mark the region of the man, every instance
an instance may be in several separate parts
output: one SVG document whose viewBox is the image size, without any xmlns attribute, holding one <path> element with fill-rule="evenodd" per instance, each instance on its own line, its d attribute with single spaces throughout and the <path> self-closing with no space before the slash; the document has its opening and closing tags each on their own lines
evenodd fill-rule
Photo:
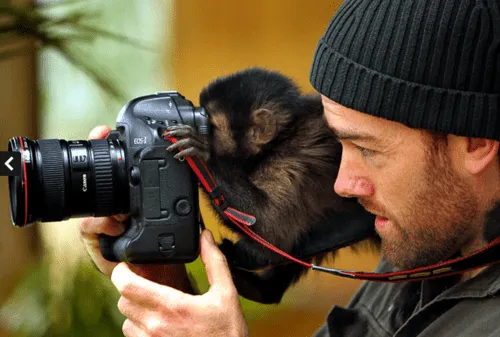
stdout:
<svg viewBox="0 0 500 337">
<path fill-rule="evenodd" d="M 334 188 L 342 196 L 356 198 L 369 211 L 377 215 L 375 226 L 382 240 L 383 259 L 376 271 L 388 271 L 427 265 L 472 252 L 485 246 L 485 227 L 494 232 L 499 228 L 500 168 L 498 153 L 500 136 L 499 115 L 500 69 L 500 6 L 497 0 L 346 0 L 334 17 L 318 44 L 311 71 L 311 84 L 322 94 L 326 120 L 343 145 L 341 166 Z M 123 329 L 126 336 L 243 336 L 247 333 L 235 289 L 225 260 L 207 230 L 202 235 L 201 254 L 212 287 L 205 295 L 192 295 L 183 266 L 133 267 L 104 261 L 98 250 L 96 233 L 117 235 L 125 229 L 116 219 L 89 219 L 81 222 L 82 237 L 97 266 L 109 276 L 122 295 L 118 306 L 127 319 Z M 500 266 L 494 265 L 476 271 L 437 280 L 395 284 L 365 283 L 346 308 L 334 307 L 316 336 L 500 336 Z M 110 129 L 96 128 L 92 137 L 103 137 Z"/>
</svg>

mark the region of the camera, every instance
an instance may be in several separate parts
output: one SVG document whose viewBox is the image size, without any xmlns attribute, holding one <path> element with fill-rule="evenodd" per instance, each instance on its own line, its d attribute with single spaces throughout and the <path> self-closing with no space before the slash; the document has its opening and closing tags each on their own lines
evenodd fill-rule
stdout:
<svg viewBox="0 0 500 337">
<path fill-rule="evenodd" d="M 23 137 L 14 137 L 9 140 L 8 150 L 21 152 L 21 176 L 9 176 L 10 211 L 13 224 L 19 227 L 27 226 L 37 222 L 55 222 L 77 217 L 92 216 L 100 217 L 121 214 L 129 214 L 129 226 L 123 235 L 116 237 L 100 235 L 100 249 L 106 259 L 114 262 L 123 261 L 137 264 L 146 263 L 184 263 L 194 261 L 199 254 L 200 214 L 198 204 L 198 180 L 187 162 L 173 158 L 174 154 L 166 150 L 172 143 L 161 136 L 168 126 L 183 124 L 191 125 L 201 134 L 208 134 L 209 126 L 206 112 L 203 107 L 196 107 L 176 91 L 167 91 L 132 99 L 122 108 L 116 120 L 116 129 L 111 131 L 106 139 L 90 140 L 69 140 L 55 139 L 33 140 Z"/>
</svg>

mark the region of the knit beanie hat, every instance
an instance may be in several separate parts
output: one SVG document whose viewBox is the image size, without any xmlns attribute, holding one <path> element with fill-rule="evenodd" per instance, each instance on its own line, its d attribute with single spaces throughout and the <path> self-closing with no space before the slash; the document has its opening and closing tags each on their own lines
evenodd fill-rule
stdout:
<svg viewBox="0 0 500 337">
<path fill-rule="evenodd" d="M 310 74 L 310 82 L 317 91 L 340 104 L 362 112 L 402 123 L 410 127 L 459 135 L 500 140 L 500 0 L 345 0 L 329 24 L 325 33 L 317 45 Z"/>
</svg>

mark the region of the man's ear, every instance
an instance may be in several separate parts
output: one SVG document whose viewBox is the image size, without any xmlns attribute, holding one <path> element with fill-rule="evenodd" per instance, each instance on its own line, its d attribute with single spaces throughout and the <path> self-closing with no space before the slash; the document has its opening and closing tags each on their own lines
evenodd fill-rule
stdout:
<svg viewBox="0 0 500 337">
<path fill-rule="evenodd" d="M 464 160 L 464 164 L 467 171 L 471 174 L 475 174 L 479 173 L 485 169 L 492 161 L 498 161 L 499 141 L 488 139 L 482 138 L 478 138 L 464 137 L 463 148 Z"/>
</svg>

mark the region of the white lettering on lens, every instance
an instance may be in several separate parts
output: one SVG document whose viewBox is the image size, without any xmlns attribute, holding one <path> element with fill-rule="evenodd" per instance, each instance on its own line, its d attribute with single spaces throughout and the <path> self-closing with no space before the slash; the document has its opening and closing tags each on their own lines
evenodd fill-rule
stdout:
<svg viewBox="0 0 500 337">
<path fill-rule="evenodd" d="M 85 192 L 87 191 L 87 175 L 85 174 L 82 175 L 82 180 L 83 184 L 82 187 L 82 191 Z"/>
</svg>

